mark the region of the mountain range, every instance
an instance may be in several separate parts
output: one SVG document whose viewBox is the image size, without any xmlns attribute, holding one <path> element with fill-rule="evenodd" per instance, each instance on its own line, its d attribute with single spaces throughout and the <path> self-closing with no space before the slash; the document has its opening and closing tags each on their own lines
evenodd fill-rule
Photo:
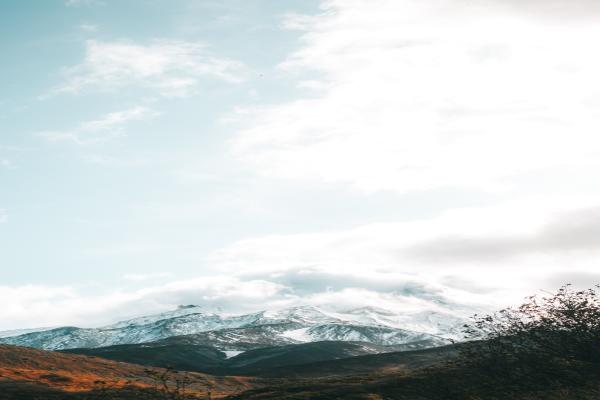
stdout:
<svg viewBox="0 0 600 400">
<path fill-rule="evenodd" d="M 556 384 L 527 370 L 525 375 L 517 368 L 512 368 L 520 379 L 509 379 L 494 369 L 481 368 L 480 361 L 497 359 L 488 355 L 496 346 L 490 341 L 468 341 L 446 345 L 459 330 L 463 322 L 460 317 L 438 313 L 399 315 L 371 307 L 333 313 L 313 306 L 238 315 L 209 313 L 196 306 L 184 306 L 174 311 L 125 321 L 99 328 L 87 329 L 70 327 L 0 334 L 2 342 L 13 342 L 22 346 L 0 344 L 0 398 L 8 400 L 60 400 L 201 399 L 254 400 L 281 399 L 438 400 L 477 398 L 493 400 L 572 399 L 597 399 L 600 392 L 596 371 L 589 372 L 587 365 L 560 363 L 552 367 L 563 380 Z M 53 352 L 30 348 L 35 346 L 53 348 Z"/>
<path fill-rule="evenodd" d="M 47 350 L 88 349 L 122 345 L 131 345 L 155 342 L 172 343 L 211 347 L 223 353 L 227 357 L 258 348 L 325 341 L 359 342 L 379 346 L 400 346 L 407 351 L 444 345 L 458 336 L 464 319 L 454 314 L 437 312 L 423 312 L 408 314 L 397 314 L 386 310 L 368 307 L 336 312 L 310 306 L 296 307 L 273 311 L 262 311 L 248 314 L 232 315 L 208 312 L 200 306 L 180 306 L 177 310 L 128 320 L 98 328 L 63 327 L 25 332 L 0 333 L 0 343 Z"/>
<path fill-rule="evenodd" d="M 454 351 L 447 344 L 456 337 L 464 320 L 459 316 L 450 313 L 428 312 L 397 314 L 386 310 L 369 307 L 334 312 L 317 307 L 306 306 L 236 315 L 209 312 L 201 307 L 190 305 L 159 314 L 135 318 L 96 328 L 62 327 L 0 332 L 0 368 L 0 374 L 9 378 L 5 383 L 0 380 L 0 390 L 15 394 L 9 399 L 57 398 L 104 398 L 106 389 L 101 382 L 110 382 L 111 398 L 154 398 L 146 367 L 157 371 L 185 371 L 182 376 L 192 379 L 200 397 L 204 389 L 213 388 L 213 398 L 231 396 L 236 399 L 240 391 L 260 391 L 265 387 L 284 387 L 288 379 L 310 379 L 318 377 L 339 377 L 397 371 L 404 368 L 412 369 L 438 362 Z"/>
</svg>

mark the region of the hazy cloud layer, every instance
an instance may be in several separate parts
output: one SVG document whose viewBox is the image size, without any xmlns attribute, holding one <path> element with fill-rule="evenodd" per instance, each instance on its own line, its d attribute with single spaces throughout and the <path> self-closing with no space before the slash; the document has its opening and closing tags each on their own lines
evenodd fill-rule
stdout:
<svg viewBox="0 0 600 400">
<path fill-rule="evenodd" d="M 352 286 L 331 290 L 310 292 L 302 291 L 296 292 L 293 287 L 262 279 L 245 279 L 221 276 L 206 276 L 182 281 L 174 281 L 137 290 L 121 291 L 112 291 L 106 294 L 94 296 L 85 294 L 85 288 L 36 286 L 0 287 L 0 299 L 10 299 L 10 305 L 0 310 L 0 329 L 25 328 L 35 322 L 35 326 L 58 326 L 63 325 L 96 326 L 136 316 L 171 310 L 182 304 L 196 304 L 204 306 L 208 310 L 239 313 L 293 306 L 300 304 L 319 305 L 341 310 L 365 306 L 375 306 L 406 313 L 428 310 L 441 311 L 464 315 L 476 308 L 453 307 L 453 303 L 447 303 L 441 288 L 431 287 L 432 293 L 421 290 L 429 296 L 421 296 L 417 293 L 394 291 L 385 292 Z M 424 282 L 411 282 L 415 287 L 426 286 Z"/>
<path fill-rule="evenodd" d="M 86 288 L 38 286 L 0 287 L 0 299 L 10 299 L 10 303 L 0 311 L 1 318 L 0 329 L 29 326 L 34 323 L 38 326 L 76 325 L 93 326 L 104 324 L 123 318 L 172 309 L 181 304 L 203 304 L 210 308 L 235 304 L 246 304 L 250 306 L 260 304 L 261 299 L 270 299 L 282 289 L 279 285 L 262 281 L 241 281 L 235 278 L 219 277 L 205 277 L 183 281 L 177 281 L 136 290 L 113 290 L 101 295 L 85 295 Z"/>
<path fill-rule="evenodd" d="M 550 221 L 533 234 L 520 236 L 508 236 L 452 237 L 438 238 L 418 245 L 408 249 L 405 254 L 428 262 L 477 262 L 484 263 L 495 262 L 530 254 L 542 254 L 584 252 L 600 252 L 600 208 L 594 208 L 564 213 Z"/>
<path fill-rule="evenodd" d="M 583 207 L 564 209 L 564 199 L 558 198 L 533 212 L 530 205 L 538 200 L 502 206 L 453 210 L 436 218 L 359 226 L 349 230 L 289 235 L 274 235 L 240 241 L 215 252 L 209 262 L 211 272 L 183 280 L 165 273 L 125 274 L 123 283 L 136 283 L 140 288 L 112 289 L 97 295 L 87 295 L 84 287 L 0 287 L 0 299 L 10 299 L 10 306 L 0 310 L 0 328 L 30 327 L 32 319 L 42 326 L 69 324 L 97 325 L 124 318 L 168 310 L 180 304 L 197 304 L 227 312 L 246 312 L 304 304 L 309 304 L 344 309 L 368 305 L 406 313 L 430 310 L 466 315 L 520 302 L 524 296 L 544 290 L 553 290 L 566 283 L 589 286 L 600 282 L 600 274 L 595 273 L 599 234 L 600 208 L 584 206 L 597 198 L 579 202 Z M 471 238 L 466 240 L 446 238 Z"/>
<path fill-rule="evenodd" d="M 540 289 L 555 290 L 559 285 L 559 277 L 568 283 L 568 273 L 585 274 L 594 271 L 600 243 L 600 209 L 593 204 L 597 199 L 582 200 L 559 198 L 546 198 L 546 203 L 542 205 L 539 198 L 498 206 L 452 210 L 436 218 L 360 226 L 351 230 L 300 235 L 281 235 L 241 241 L 216 253 L 212 261 L 222 269 L 266 278 L 295 288 L 299 291 L 315 291 L 338 290 L 344 287 L 361 287 L 382 292 L 412 293 L 422 298 L 433 299 L 434 291 L 411 285 L 411 278 L 457 291 L 451 297 L 460 305 L 487 301 L 476 298 L 480 295 L 499 306 L 501 302 L 512 302 Z M 568 203 L 574 205 L 579 202 L 580 207 L 564 207 Z"/>
<path fill-rule="evenodd" d="M 576 18 L 595 19 L 600 18 L 600 5 L 597 1 L 591 0 L 484 0 L 477 3 L 479 7 L 486 7 L 493 6 L 506 12 L 521 13 L 525 12 L 529 16 L 538 17 L 552 17 L 564 20 L 570 18 Z M 459 4 L 467 5 L 475 3 L 465 0 L 458 0 Z"/>
</svg>

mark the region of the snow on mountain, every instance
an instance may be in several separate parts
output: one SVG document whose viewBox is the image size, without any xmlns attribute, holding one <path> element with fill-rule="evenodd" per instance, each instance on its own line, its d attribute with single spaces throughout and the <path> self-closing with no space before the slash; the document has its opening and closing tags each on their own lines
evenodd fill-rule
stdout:
<svg viewBox="0 0 600 400">
<path fill-rule="evenodd" d="M 461 336 L 461 328 L 465 321 L 465 317 L 447 312 L 431 311 L 425 311 L 414 313 L 398 314 L 391 311 L 372 307 L 365 307 L 351 310 L 339 314 L 340 318 L 345 320 L 352 321 L 357 324 L 370 326 L 374 325 L 378 325 L 442 336 L 446 338 L 459 339 Z"/>
<path fill-rule="evenodd" d="M 301 341 L 290 338 L 284 336 L 288 331 L 296 329 L 301 325 L 290 323 L 283 323 L 281 324 L 270 324 L 236 328 L 224 329 L 197 333 L 188 335 L 171 337 L 153 343 L 164 345 L 197 345 L 213 347 L 223 351 L 243 351 L 267 347 L 272 347 L 300 343 Z"/>
<path fill-rule="evenodd" d="M 29 333 L 37 332 L 46 331 L 53 328 L 36 328 L 32 329 L 24 329 L 14 330 L 0 331 L 0 338 L 4 338 L 18 336 L 23 335 Z"/>
<path fill-rule="evenodd" d="M 272 323 L 287 322 L 293 322 L 308 325 L 323 324 L 330 323 L 343 322 L 343 319 L 336 317 L 333 313 L 329 313 L 317 307 L 309 306 L 301 306 L 275 311 L 267 311 L 263 312 L 263 321 Z"/>
<path fill-rule="evenodd" d="M 303 328 L 293 329 L 287 330 L 281 334 L 282 337 L 287 338 L 293 341 L 298 342 L 309 342 L 313 340 L 313 338 L 309 331 L 312 328 L 308 327 L 301 327 Z"/>
<path fill-rule="evenodd" d="M 128 320 L 117 322 L 109 327 L 116 328 L 142 326 L 157 322 L 162 320 L 166 320 L 195 314 L 214 315 L 213 313 L 207 312 L 201 307 L 193 305 L 181 305 L 176 310 L 148 316 L 144 316 Z"/>
<path fill-rule="evenodd" d="M 105 327 L 88 329 L 66 327 L 1 337 L 0 343 L 54 350 L 77 348 L 91 348 L 122 344 L 146 343 L 176 337 L 199 335 L 189 340 L 212 345 L 222 350 L 237 351 L 260 345 L 275 345 L 321 341 L 355 341 L 383 345 L 401 345 L 419 342 L 421 347 L 429 347 L 446 343 L 445 339 L 455 337 L 459 327 L 464 320 L 454 315 L 435 312 L 427 312 L 412 314 L 397 314 L 390 311 L 368 307 L 340 312 L 333 312 L 310 306 L 303 306 L 273 311 L 265 311 L 241 315 L 226 315 L 209 312 L 198 306 L 182 306 L 174 311 L 122 321 Z"/>
<path fill-rule="evenodd" d="M 242 353 L 244 353 L 244 351 L 224 351 L 225 354 L 227 359 L 229 359 L 238 355 Z"/>
<path fill-rule="evenodd" d="M 310 337 L 312 341 L 323 341 L 327 340 L 340 341 L 366 342 L 381 345 L 391 345 L 402 344 L 419 341 L 427 339 L 434 339 L 431 335 L 388 327 L 380 326 L 365 326 L 345 324 L 341 325 L 337 324 L 329 324 L 310 327 L 305 334 Z"/>
</svg>

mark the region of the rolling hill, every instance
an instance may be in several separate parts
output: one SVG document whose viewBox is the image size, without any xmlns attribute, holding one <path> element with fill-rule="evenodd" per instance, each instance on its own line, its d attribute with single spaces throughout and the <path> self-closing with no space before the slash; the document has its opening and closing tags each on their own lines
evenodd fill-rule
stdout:
<svg viewBox="0 0 600 400">
<path fill-rule="evenodd" d="M 153 398 L 158 383 L 151 373 L 162 374 L 165 370 L 93 357 L 45 351 L 20 347 L 0 345 L 0 391 L 2 400 L 48 399 L 89 398 L 109 391 L 119 398 L 131 399 L 131 393 L 143 393 L 145 397 L 137 396 L 132 398 Z M 210 390 L 213 398 L 220 398 L 252 388 L 256 381 L 250 378 L 228 377 L 215 377 L 198 373 L 184 374 L 190 381 L 189 393 L 204 396 Z M 174 387 L 178 374 L 171 374 L 167 382 L 170 387 Z M 155 398 L 164 398 L 155 393 Z"/>
</svg>

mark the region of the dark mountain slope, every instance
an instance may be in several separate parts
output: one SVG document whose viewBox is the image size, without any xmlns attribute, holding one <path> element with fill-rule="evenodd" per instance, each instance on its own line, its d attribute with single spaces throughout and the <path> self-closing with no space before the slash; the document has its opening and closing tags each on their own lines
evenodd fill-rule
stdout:
<svg viewBox="0 0 600 400">
<path fill-rule="evenodd" d="M 239 360 L 232 359 L 231 367 L 226 370 L 230 373 L 242 375 L 292 379 L 315 378 L 330 376 L 348 376 L 386 373 L 394 371 L 410 371 L 442 363 L 456 356 L 457 351 L 455 346 L 446 346 L 431 349 L 412 351 L 372 354 L 333 359 L 328 359 L 323 358 L 308 363 L 308 358 L 298 355 L 304 350 L 300 348 L 289 354 L 302 358 L 299 362 L 292 361 L 283 365 L 279 355 L 270 360 L 258 360 L 254 364 L 240 365 L 235 363 Z M 213 369 L 212 373 L 218 374 L 222 372 L 218 369 Z M 321 351 L 317 348 L 310 349 L 316 353 Z M 315 355 L 315 359 L 321 357 Z"/>
<path fill-rule="evenodd" d="M 331 341 L 286 345 L 250 350 L 226 360 L 225 354 L 211 347 L 186 344 L 169 344 L 165 341 L 136 345 L 123 345 L 92 349 L 71 349 L 63 352 L 95 356 L 132 363 L 162 367 L 172 367 L 182 370 L 202 372 L 217 375 L 236 375 L 270 377 L 302 377 L 362 374 L 382 370 L 412 369 L 433 364 L 452 356 L 455 352 L 454 347 L 448 346 L 428 350 L 392 352 L 397 348 L 364 343 Z"/>
<path fill-rule="evenodd" d="M 138 345 L 120 345 L 89 349 L 73 349 L 61 351 L 65 353 L 78 354 L 83 355 L 101 357 L 107 359 L 143 365 L 161 367 L 171 367 L 178 370 L 189 371 L 205 371 L 222 365 L 226 361 L 226 357 L 224 353 L 212 347 L 204 346 L 180 344 L 167 345 L 161 344 L 149 343 Z"/>
<path fill-rule="evenodd" d="M 173 340 L 163 341 L 134 345 L 121 345 L 90 349 L 71 349 L 61 351 L 65 353 L 95 356 L 118 361 L 158 367 L 172 367 L 179 370 L 194 371 L 222 375 L 234 375 L 238 373 L 249 375 L 259 375 L 280 367 L 330 360 L 344 359 L 367 354 L 373 354 L 391 351 L 394 349 L 365 343 L 343 342 L 317 342 L 279 346 L 250 350 L 231 358 L 227 359 L 225 353 L 211 347 L 201 345 L 181 344 L 172 344 Z"/>
<path fill-rule="evenodd" d="M 330 341 L 292 345 L 282 346 L 259 349 L 246 352 L 230 359 L 221 367 L 208 369 L 212 374 L 219 375 L 239 374 L 251 376 L 280 376 L 276 371 L 282 368 L 301 368 L 305 365 L 326 361 L 338 360 L 343 362 L 357 356 L 386 352 L 387 348 L 366 343 Z"/>
</svg>

